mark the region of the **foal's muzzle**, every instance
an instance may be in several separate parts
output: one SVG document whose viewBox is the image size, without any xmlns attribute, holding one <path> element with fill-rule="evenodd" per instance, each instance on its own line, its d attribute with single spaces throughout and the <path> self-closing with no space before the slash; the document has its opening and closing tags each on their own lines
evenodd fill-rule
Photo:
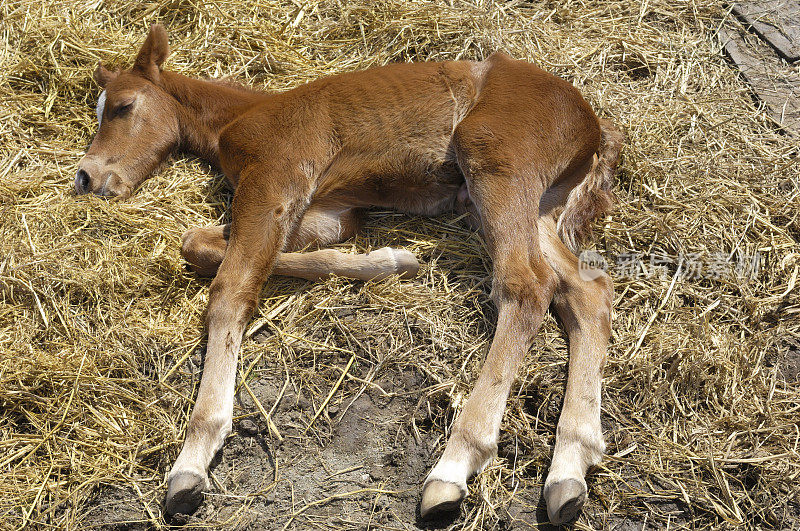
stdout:
<svg viewBox="0 0 800 531">
<path fill-rule="evenodd" d="M 84 159 L 79 165 L 74 182 L 74 188 L 77 195 L 81 195 L 89 193 L 93 193 L 100 196 L 111 197 L 127 197 L 131 192 L 130 186 L 114 171 L 107 168 L 102 168 L 91 160 Z"/>
</svg>

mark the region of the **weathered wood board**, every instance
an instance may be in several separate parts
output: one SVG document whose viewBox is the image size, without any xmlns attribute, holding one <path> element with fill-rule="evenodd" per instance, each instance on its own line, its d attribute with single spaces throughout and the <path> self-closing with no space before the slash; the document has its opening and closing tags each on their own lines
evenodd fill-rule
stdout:
<svg viewBox="0 0 800 531">
<path fill-rule="evenodd" d="M 785 59 L 791 62 L 800 60 L 800 1 L 794 0 L 751 0 L 753 1 L 735 3 L 732 7 L 733 12 L 757 33 Z"/>
<path fill-rule="evenodd" d="M 766 104 L 773 119 L 789 132 L 800 137 L 800 69 L 787 64 L 782 60 L 765 44 L 755 36 L 744 31 L 723 27 L 719 34 L 724 50 L 739 69 L 753 89 L 758 98 Z"/>
</svg>

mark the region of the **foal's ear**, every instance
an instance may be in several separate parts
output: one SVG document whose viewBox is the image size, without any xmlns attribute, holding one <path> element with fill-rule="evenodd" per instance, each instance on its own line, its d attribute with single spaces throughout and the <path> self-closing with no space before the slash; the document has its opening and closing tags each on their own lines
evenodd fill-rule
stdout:
<svg viewBox="0 0 800 531">
<path fill-rule="evenodd" d="M 156 82 L 161 69 L 162 64 L 169 54 L 169 48 L 167 32 L 163 26 L 159 24 L 152 25 L 149 33 L 136 58 L 133 69 Z"/>
<path fill-rule="evenodd" d="M 117 71 L 111 71 L 104 67 L 102 63 L 98 63 L 93 75 L 95 81 L 101 88 L 105 88 L 107 84 L 114 80 L 118 76 L 119 72 Z"/>
</svg>

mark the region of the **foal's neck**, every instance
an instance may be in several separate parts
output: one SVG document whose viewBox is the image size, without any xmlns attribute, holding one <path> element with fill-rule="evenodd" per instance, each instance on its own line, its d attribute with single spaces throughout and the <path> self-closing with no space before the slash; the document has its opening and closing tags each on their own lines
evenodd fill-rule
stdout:
<svg viewBox="0 0 800 531">
<path fill-rule="evenodd" d="M 179 121 L 181 141 L 179 146 L 182 151 L 191 153 L 219 168 L 219 135 L 222 129 L 248 108 L 268 97 L 267 93 L 261 93 L 244 87 L 227 84 L 222 82 L 194 79 L 172 72 L 163 71 L 162 76 L 163 87 L 180 103 Z"/>
</svg>

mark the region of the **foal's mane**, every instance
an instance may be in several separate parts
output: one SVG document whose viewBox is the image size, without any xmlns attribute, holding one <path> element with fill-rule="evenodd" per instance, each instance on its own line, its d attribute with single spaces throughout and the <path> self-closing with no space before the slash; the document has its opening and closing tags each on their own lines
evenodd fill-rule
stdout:
<svg viewBox="0 0 800 531">
<path fill-rule="evenodd" d="M 233 89 L 252 94 L 263 94 L 268 92 L 262 89 L 258 89 L 250 86 L 226 76 L 221 78 L 199 78 L 200 80 L 209 82 L 210 83 L 228 88 Z"/>
</svg>

